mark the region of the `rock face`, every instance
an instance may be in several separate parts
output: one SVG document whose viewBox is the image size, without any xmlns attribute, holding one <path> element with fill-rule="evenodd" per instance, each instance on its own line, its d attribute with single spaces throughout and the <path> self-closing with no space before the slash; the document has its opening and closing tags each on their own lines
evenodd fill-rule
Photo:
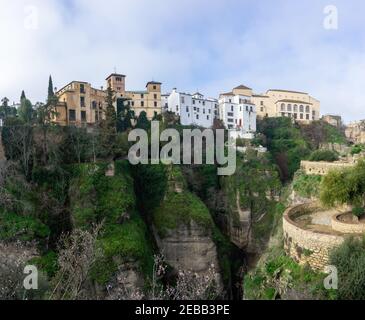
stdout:
<svg viewBox="0 0 365 320">
<path fill-rule="evenodd" d="M 355 122 L 350 124 L 346 127 L 345 134 L 347 138 L 351 141 L 355 143 L 365 143 L 365 120 L 357 122 Z"/>
<path fill-rule="evenodd" d="M 206 274 L 213 264 L 216 272 L 219 273 L 219 264 L 216 246 L 211 237 L 203 228 L 192 221 L 189 226 L 181 224 L 177 229 L 169 231 L 162 240 L 155 231 L 155 237 L 159 248 L 162 254 L 164 255 L 166 262 L 177 270 L 188 270 L 201 275 Z M 217 274 L 217 280 L 220 285 L 222 284 L 221 276 Z"/>
<path fill-rule="evenodd" d="M 346 155 L 351 151 L 351 147 L 348 146 L 343 144 L 335 143 L 326 143 L 320 145 L 320 149 L 328 150 L 337 152 L 341 155 Z"/>
<path fill-rule="evenodd" d="M 241 249 L 245 249 L 249 245 L 251 237 L 252 225 L 252 214 L 250 210 L 243 210 L 240 205 L 240 197 L 237 191 L 236 200 L 236 213 L 238 216 L 238 221 L 234 222 L 233 220 L 232 213 L 229 217 L 229 229 L 230 239 L 235 245 Z"/>
</svg>

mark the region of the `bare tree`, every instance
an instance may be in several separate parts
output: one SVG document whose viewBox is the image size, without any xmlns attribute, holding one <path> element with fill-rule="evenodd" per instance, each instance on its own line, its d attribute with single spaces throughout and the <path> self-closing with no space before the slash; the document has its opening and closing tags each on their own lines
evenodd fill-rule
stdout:
<svg viewBox="0 0 365 320">
<path fill-rule="evenodd" d="M 101 224 L 93 227 L 91 231 L 85 231 L 78 229 L 74 230 L 70 235 L 65 235 L 61 237 L 59 248 L 59 256 L 58 261 L 59 269 L 54 280 L 54 289 L 50 296 L 50 300 L 77 300 L 88 299 L 88 295 L 85 289 L 85 286 L 89 276 L 90 271 L 94 263 L 101 253 L 96 246 L 96 241 L 102 226 Z"/>
</svg>

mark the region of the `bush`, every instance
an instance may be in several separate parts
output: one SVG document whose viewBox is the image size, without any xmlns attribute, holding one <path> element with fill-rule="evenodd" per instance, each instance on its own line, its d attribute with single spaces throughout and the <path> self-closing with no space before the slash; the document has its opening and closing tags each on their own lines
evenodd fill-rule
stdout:
<svg viewBox="0 0 365 320">
<path fill-rule="evenodd" d="M 0 213 L 0 226 L 1 224 L 0 233 L 0 240 L 18 240 L 26 242 L 36 240 L 47 238 L 49 236 L 50 232 L 49 228 L 38 220 L 34 218 L 30 217 L 26 217 L 11 213 L 3 212 L 5 213 Z"/>
<path fill-rule="evenodd" d="M 354 215 L 359 218 L 363 216 L 365 213 L 365 209 L 362 207 L 355 207 L 355 209 L 354 207 L 352 211 L 353 215 Z"/>
<path fill-rule="evenodd" d="M 331 264 L 337 267 L 338 273 L 338 299 L 343 300 L 365 300 L 365 239 L 360 240 L 352 238 L 349 238 L 338 248 L 331 253 L 330 260 Z"/>
<path fill-rule="evenodd" d="M 365 150 L 365 147 L 362 145 L 356 145 L 352 148 L 351 153 L 352 155 L 359 154 Z"/>
<path fill-rule="evenodd" d="M 318 161 L 333 162 L 338 160 L 339 158 L 338 154 L 336 152 L 329 150 L 317 150 L 313 152 L 309 158 L 309 161 Z"/>
<path fill-rule="evenodd" d="M 295 174 L 293 182 L 293 187 L 294 191 L 298 193 L 298 195 L 302 197 L 309 198 L 318 196 L 320 189 L 320 185 L 322 180 L 322 176 L 312 175 L 306 175 L 303 171 L 299 171 Z"/>
</svg>

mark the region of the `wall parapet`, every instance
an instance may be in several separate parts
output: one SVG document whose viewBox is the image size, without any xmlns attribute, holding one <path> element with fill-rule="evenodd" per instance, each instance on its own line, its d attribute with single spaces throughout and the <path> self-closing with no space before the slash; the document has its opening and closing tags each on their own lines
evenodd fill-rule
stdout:
<svg viewBox="0 0 365 320">
<path fill-rule="evenodd" d="M 333 230 L 343 233 L 348 234 L 364 234 L 365 232 L 365 224 L 363 223 L 355 223 L 340 221 L 338 218 L 344 214 L 338 214 L 340 215 L 335 215 L 332 219 L 332 226 Z"/>
<path fill-rule="evenodd" d="M 314 209 L 314 204 L 302 204 L 288 208 L 284 214 L 283 221 L 284 243 L 284 248 L 287 254 L 293 258 L 298 263 L 303 265 L 308 264 L 313 269 L 323 271 L 324 267 L 328 265 L 330 253 L 332 249 L 339 246 L 344 242 L 345 237 L 342 235 L 322 233 L 314 230 L 304 229 L 292 219 L 301 215 L 309 210 Z"/>
<path fill-rule="evenodd" d="M 325 175 L 329 173 L 330 172 L 328 171 L 355 167 L 353 166 L 356 165 L 356 162 L 319 162 L 305 161 L 301 161 L 301 169 L 308 175 Z"/>
</svg>

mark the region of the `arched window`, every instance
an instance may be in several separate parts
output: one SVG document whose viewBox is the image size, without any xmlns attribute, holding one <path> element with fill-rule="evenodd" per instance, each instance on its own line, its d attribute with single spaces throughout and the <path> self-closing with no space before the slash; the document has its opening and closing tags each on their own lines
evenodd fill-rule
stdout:
<svg viewBox="0 0 365 320">
<path fill-rule="evenodd" d="M 306 109 L 306 113 L 310 113 L 310 108 L 307 104 Z"/>
<path fill-rule="evenodd" d="M 287 109 L 288 112 L 291 112 L 292 110 L 292 105 L 290 104 L 288 104 Z"/>
<path fill-rule="evenodd" d="M 304 106 L 302 105 L 300 105 L 300 112 L 304 112 Z"/>
<path fill-rule="evenodd" d="M 281 111 L 285 111 L 285 104 L 283 104 L 285 103 L 281 104 Z"/>
<path fill-rule="evenodd" d="M 298 112 L 298 106 L 296 105 L 294 105 L 294 112 Z"/>
</svg>

